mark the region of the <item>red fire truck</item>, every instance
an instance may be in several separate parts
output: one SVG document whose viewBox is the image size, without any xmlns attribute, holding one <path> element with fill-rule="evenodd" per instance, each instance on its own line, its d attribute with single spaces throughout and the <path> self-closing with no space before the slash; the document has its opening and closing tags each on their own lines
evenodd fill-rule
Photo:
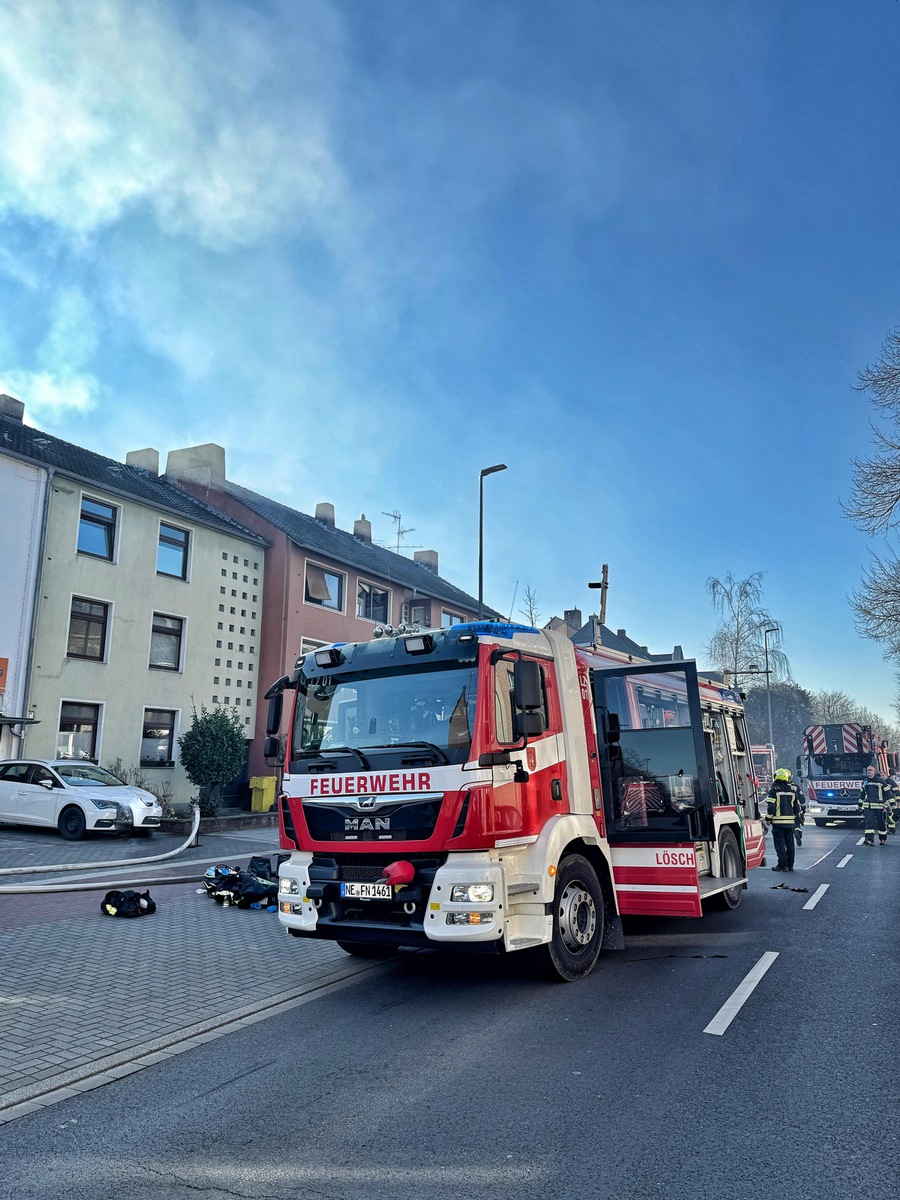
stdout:
<svg viewBox="0 0 900 1200">
<path fill-rule="evenodd" d="M 862 825 L 863 819 L 858 804 L 859 789 L 867 767 L 871 765 L 881 774 L 888 774 L 897 759 L 887 748 L 887 742 L 874 734 L 870 726 L 852 722 L 840 724 L 823 724 L 806 727 L 803 736 L 803 753 L 797 757 L 797 772 L 808 799 L 807 811 L 817 826 L 823 827 L 830 821 Z"/>
<path fill-rule="evenodd" d="M 737 693 L 700 677 L 693 661 L 636 663 L 605 649 L 578 648 L 562 635 L 515 624 L 476 622 L 441 630 L 376 629 L 373 641 L 321 647 L 297 659 L 293 672 L 270 687 L 266 753 L 284 767 L 278 806 L 282 847 L 292 853 L 280 869 L 279 919 L 293 936 L 335 940 L 349 953 L 371 958 L 399 946 L 455 947 L 501 953 L 534 948 L 552 976 L 572 981 L 590 973 L 602 947 L 622 946 L 621 914 L 699 917 L 706 904 L 736 908 L 750 869 L 764 861 L 764 830 L 758 811 L 743 710 Z M 284 698 L 289 699 L 286 733 L 279 738 Z"/>
<path fill-rule="evenodd" d="M 766 795 L 774 780 L 774 774 L 776 767 L 776 754 L 775 747 L 771 743 L 750 746 L 754 771 L 760 795 Z"/>
</svg>

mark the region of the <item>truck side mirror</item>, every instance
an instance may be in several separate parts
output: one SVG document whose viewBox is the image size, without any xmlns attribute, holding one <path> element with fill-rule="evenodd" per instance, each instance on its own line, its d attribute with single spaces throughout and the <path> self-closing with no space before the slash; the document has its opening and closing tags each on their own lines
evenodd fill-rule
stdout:
<svg viewBox="0 0 900 1200">
<path fill-rule="evenodd" d="M 514 701 L 517 708 L 523 711 L 531 711 L 543 709 L 543 691 L 539 664 L 535 660 L 523 659 L 517 659 L 514 665 Z"/>
<path fill-rule="evenodd" d="M 283 693 L 279 692 L 269 698 L 266 726 L 266 734 L 270 737 L 277 734 L 280 730 L 283 704 Z"/>
<path fill-rule="evenodd" d="M 275 759 L 279 757 L 281 752 L 281 742 L 279 737 L 271 735 L 264 738 L 263 751 L 265 759 Z"/>
<path fill-rule="evenodd" d="M 539 737 L 544 730 L 543 718 L 540 712 L 532 711 L 520 711 L 515 714 L 515 723 L 517 738 Z"/>
<path fill-rule="evenodd" d="M 802 758 L 799 754 L 796 758 L 796 764 L 795 762 L 796 769 L 796 773 L 798 776 L 802 774 Z"/>
<path fill-rule="evenodd" d="M 609 744 L 619 743 L 621 736 L 621 729 L 619 715 L 614 712 L 607 713 L 607 740 Z"/>
</svg>

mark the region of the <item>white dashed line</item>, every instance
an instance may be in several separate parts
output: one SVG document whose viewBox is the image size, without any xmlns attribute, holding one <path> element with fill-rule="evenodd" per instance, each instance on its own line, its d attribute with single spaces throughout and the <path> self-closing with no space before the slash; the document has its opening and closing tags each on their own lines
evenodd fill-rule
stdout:
<svg viewBox="0 0 900 1200">
<path fill-rule="evenodd" d="M 767 951 L 748 974 L 702 1032 L 720 1037 L 727 1029 L 739 1011 L 778 956 L 778 952 Z"/>
<path fill-rule="evenodd" d="M 830 886 L 829 884 L 822 884 L 810 898 L 803 907 L 804 910 L 810 910 L 814 909 Z"/>
<path fill-rule="evenodd" d="M 852 859 L 853 855 L 848 853 L 837 865 L 838 869 L 845 867 L 850 860 Z"/>
<path fill-rule="evenodd" d="M 864 836 L 857 841 L 856 846 L 860 846 L 864 844 Z"/>
</svg>

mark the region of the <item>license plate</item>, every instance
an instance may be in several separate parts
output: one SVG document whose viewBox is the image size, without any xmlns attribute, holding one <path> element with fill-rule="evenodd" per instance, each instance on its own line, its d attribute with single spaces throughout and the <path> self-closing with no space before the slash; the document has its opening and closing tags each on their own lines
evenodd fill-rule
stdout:
<svg viewBox="0 0 900 1200">
<path fill-rule="evenodd" d="M 392 886 L 387 883 L 363 883 L 341 882 L 341 897 L 371 900 L 391 900 L 393 895 Z"/>
</svg>

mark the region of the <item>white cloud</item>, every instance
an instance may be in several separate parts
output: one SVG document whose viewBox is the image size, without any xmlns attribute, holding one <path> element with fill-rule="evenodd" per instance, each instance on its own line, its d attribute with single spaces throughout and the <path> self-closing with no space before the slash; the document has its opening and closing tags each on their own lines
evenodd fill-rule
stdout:
<svg viewBox="0 0 900 1200">
<path fill-rule="evenodd" d="M 289 92 L 282 85 L 290 67 L 303 84 L 305 63 L 286 62 L 274 29 L 262 27 L 249 12 L 219 5 L 172 13 L 159 0 L 98 0 L 79 6 L 60 0 L 9 0 L 0 9 L 0 110 L 4 132 L 0 145 L 0 213 L 43 219 L 77 236 L 89 235 L 140 208 L 149 208 L 166 232 L 184 233 L 214 248 L 248 244 L 280 228 L 311 222 L 321 235 L 328 230 L 341 190 L 341 179 L 317 105 L 305 99 L 302 86 Z M 179 26 L 178 16 L 191 25 L 190 35 Z"/>
<path fill-rule="evenodd" d="M 92 375 L 74 373 L 66 374 L 47 371 L 12 371 L 0 374 L 0 391 L 13 395 L 25 403 L 29 422 L 58 416 L 66 412 L 85 412 L 95 408 L 98 398 L 98 387 L 96 379 Z"/>
</svg>

